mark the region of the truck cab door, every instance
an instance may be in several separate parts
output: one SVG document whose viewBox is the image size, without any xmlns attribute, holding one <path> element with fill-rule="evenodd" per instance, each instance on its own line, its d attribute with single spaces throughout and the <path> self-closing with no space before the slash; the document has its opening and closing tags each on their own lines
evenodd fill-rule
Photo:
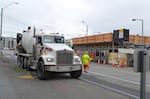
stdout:
<svg viewBox="0 0 150 99">
<path fill-rule="evenodd" d="M 36 38 L 36 47 L 37 51 L 36 52 L 38 57 L 40 57 L 43 49 L 42 36 L 41 38 L 40 36 Z"/>
</svg>

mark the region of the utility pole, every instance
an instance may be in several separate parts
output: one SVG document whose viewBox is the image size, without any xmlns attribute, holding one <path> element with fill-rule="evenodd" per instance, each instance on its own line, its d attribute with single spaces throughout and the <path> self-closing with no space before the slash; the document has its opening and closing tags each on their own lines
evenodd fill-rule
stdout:
<svg viewBox="0 0 150 99">
<path fill-rule="evenodd" d="M 2 40 L 2 29 L 3 17 L 3 8 L 1 8 L 1 21 L 0 34 L 0 40 Z"/>
<path fill-rule="evenodd" d="M 0 31 L 0 55 L 2 55 L 2 39 L 3 27 L 3 13 L 4 9 L 5 9 L 11 5 L 14 4 L 19 4 L 16 2 L 13 2 L 9 3 L 9 4 L 2 8 L 1 9 L 1 20 L 0 24 L 1 22 Z"/>
<path fill-rule="evenodd" d="M 1 21 L 0 34 L 0 39 L 2 38 L 2 34 L 3 30 L 2 32 L 3 28 L 3 10 L 10 6 L 10 5 L 15 4 L 19 4 L 16 2 L 13 2 L 9 3 L 9 4 L 2 8 L 1 9 Z"/>
<path fill-rule="evenodd" d="M 145 63 L 146 61 L 143 62 L 143 67 L 141 71 L 140 84 L 140 99 L 145 99 L 145 93 L 146 87 L 145 89 L 146 85 L 146 65 L 148 64 Z M 142 49 L 144 50 L 144 41 L 143 30 L 144 30 L 143 27 L 144 29 L 143 25 L 144 21 L 143 23 L 143 19 L 132 19 L 132 21 L 141 21 L 142 28 L 141 26 L 142 30 Z M 144 58 L 143 56 L 143 60 L 146 60 L 145 56 Z M 144 56 L 146 52 L 144 51 Z"/>
</svg>

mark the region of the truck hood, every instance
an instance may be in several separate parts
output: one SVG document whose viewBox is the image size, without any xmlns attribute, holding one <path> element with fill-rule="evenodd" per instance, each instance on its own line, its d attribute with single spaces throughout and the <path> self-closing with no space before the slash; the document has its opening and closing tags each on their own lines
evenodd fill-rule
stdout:
<svg viewBox="0 0 150 99">
<path fill-rule="evenodd" d="M 64 44 L 60 44 L 56 43 L 55 44 L 49 43 L 51 44 L 44 43 L 44 46 L 51 48 L 56 51 L 61 50 L 66 50 L 73 51 L 73 49 L 68 46 Z"/>
</svg>

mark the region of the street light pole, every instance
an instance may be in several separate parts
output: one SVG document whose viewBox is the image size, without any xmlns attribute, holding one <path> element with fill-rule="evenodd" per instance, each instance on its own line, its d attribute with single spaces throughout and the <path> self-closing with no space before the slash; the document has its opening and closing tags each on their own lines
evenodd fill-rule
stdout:
<svg viewBox="0 0 150 99">
<path fill-rule="evenodd" d="M 88 25 L 86 25 L 86 36 L 88 36 Z"/>
<path fill-rule="evenodd" d="M 3 8 L 1 8 L 1 21 L 0 34 L 0 40 L 2 40 L 2 24 L 3 20 L 2 22 L 3 18 Z"/>
<path fill-rule="evenodd" d="M 86 26 L 86 36 L 88 36 L 88 26 L 85 21 L 82 21 L 82 24 L 83 22 Z"/>
<path fill-rule="evenodd" d="M 2 38 L 3 26 L 3 13 L 4 9 L 5 9 L 11 5 L 14 4 L 19 4 L 16 2 L 12 2 L 2 8 L 1 9 L 1 20 L 0 25 L 1 23 L 0 30 L 0 56 L 2 56 Z"/>
<path fill-rule="evenodd" d="M 144 48 L 144 32 L 143 34 L 144 28 L 144 24 L 143 19 L 132 19 L 132 21 L 141 21 L 142 27 L 142 48 Z"/>
<path fill-rule="evenodd" d="M 10 5 L 15 4 L 19 4 L 16 2 L 12 2 L 10 3 L 4 7 L 2 8 L 1 9 L 1 21 L 0 34 L 0 40 L 2 40 L 2 36 L 3 28 L 3 10 L 10 6 Z"/>
<path fill-rule="evenodd" d="M 145 99 L 145 95 L 146 85 L 146 63 L 143 63 L 143 66 L 142 71 L 140 77 L 141 75 L 140 80 L 140 99 Z M 143 22 L 144 24 L 143 19 L 132 19 L 132 21 L 141 21 L 142 25 L 142 49 L 144 49 L 144 42 L 143 29 Z M 142 59 L 145 60 L 145 59 L 146 58 Z"/>
<path fill-rule="evenodd" d="M 142 25 L 142 45 L 144 49 L 144 35 L 143 33 L 144 29 L 144 25 L 143 27 L 144 23 L 143 25 L 143 19 L 141 19 Z"/>
</svg>

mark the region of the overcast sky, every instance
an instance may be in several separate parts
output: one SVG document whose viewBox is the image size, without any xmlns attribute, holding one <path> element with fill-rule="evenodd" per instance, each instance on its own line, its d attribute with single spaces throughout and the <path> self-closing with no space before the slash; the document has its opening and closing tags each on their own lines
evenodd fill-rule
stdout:
<svg viewBox="0 0 150 99">
<path fill-rule="evenodd" d="M 133 22 L 132 20 L 133 18 L 142 19 L 144 20 L 144 35 L 149 36 L 150 36 L 150 0 L 0 0 L 0 8 L 2 8 L 8 5 L 9 3 L 13 2 L 17 2 L 20 4 L 13 4 L 4 9 L 3 30 L 3 36 L 15 36 L 17 32 L 21 32 L 29 26 L 34 26 L 38 28 L 42 28 L 48 31 L 53 32 L 58 32 L 64 34 L 66 38 L 70 38 L 82 36 L 85 36 L 86 32 L 86 26 L 82 21 L 84 20 L 89 27 L 89 31 L 88 35 L 91 35 L 101 33 L 109 33 L 116 29 L 125 28 L 130 30 L 130 34 L 140 34 L 141 36 L 141 21 L 137 21 Z"/>
</svg>

